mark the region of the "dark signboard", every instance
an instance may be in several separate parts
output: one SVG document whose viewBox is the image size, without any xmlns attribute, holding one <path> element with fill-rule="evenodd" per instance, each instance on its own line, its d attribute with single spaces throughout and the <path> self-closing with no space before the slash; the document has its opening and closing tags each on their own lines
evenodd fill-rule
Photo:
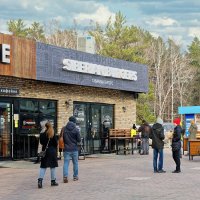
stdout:
<svg viewBox="0 0 200 200">
<path fill-rule="evenodd" d="M 70 49 L 55 46 L 42 43 L 37 43 L 36 48 L 36 79 L 38 80 L 54 82 L 87 86 L 105 88 L 128 91 L 133 92 L 148 92 L 148 69 L 146 65 L 126 61 L 102 56 L 95 54 L 91 54 Z"/>
<path fill-rule="evenodd" d="M 14 95 L 18 95 L 19 93 L 19 89 L 11 88 L 4 88 L 0 87 L 0 94 L 5 94 Z"/>
</svg>

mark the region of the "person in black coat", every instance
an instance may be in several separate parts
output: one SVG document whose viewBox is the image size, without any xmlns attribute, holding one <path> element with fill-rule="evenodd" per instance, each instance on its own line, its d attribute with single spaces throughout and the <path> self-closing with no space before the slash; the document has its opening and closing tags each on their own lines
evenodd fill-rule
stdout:
<svg viewBox="0 0 200 200">
<path fill-rule="evenodd" d="M 45 151 L 46 148 L 46 154 L 44 158 L 41 158 L 40 173 L 39 172 L 38 184 L 38 188 L 42 188 L 42 181 L 43 179 L 47 168 L 50 168 L 51 174 L 51 186 L 58 186 L 58 184 L 56 181 L 55 168 L 58 167 L 57 156 L 57 145 L 58 145 L 56 137 L 54 133 L 54 130 L 51 123 L 49 122 L 48 122 L 45 124 L 46 130 L 44 133 L 40 134 L 40 142 L 42 146 L 42 151 Z"/>
<path fill-rule="evenodd" d="M 152 127 L 152 132 L 150 134 L 150 138 L 152 139 L 153 157 L 153 161 L 154 173 L 164 173 L 167 171 L 163 170 L 163 155 L 164 141 L 163 141 L 165 137 L 164 134 L 163 121 L 160 117 L 158 117 L 156 122 Z M 158 156 L 159 154 L 159 161 L 157 164 Z"/>
<path fill-rule="evenodd" d="M 152 130 L 150 125 L 144 120 L 142 120 L 142 125 L 139 127 L 138 132 L 141 132 L 142 149 L 142 153 L 139 154 L 143 155 L 148 155 L 149 153 L 149 134 L 150 134 Z"/>
<path fill-rule="evenodd" d="M 174 160 L 176 164 L 176 169 L 171 173 L 179 173 L 181 172 L 180 165 L 181 164 L 180 160 L 180 156 L 181 142 L 181 137 L 182 129 L 180 125 L 180 120 L 181 122 L 180 118 L 176 118 L 175 120 L 174 118 L 174 122 L 173 120 L 175 126 L 172 140 L 172 155 Z"/>
</svg>

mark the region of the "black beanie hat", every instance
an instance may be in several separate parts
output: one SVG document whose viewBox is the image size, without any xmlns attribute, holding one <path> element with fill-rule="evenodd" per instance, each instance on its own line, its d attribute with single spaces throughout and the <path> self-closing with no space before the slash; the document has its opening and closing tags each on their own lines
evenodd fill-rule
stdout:
<svg viewBox="0 0 200 200">
<path fill-rule="evenodd" d="M 76 123 L 76 118 L 74 116 L 70 116 L 72 117 L 69 117 L 69 121 L 70 121 L 74 123 Z"/>
</svg>

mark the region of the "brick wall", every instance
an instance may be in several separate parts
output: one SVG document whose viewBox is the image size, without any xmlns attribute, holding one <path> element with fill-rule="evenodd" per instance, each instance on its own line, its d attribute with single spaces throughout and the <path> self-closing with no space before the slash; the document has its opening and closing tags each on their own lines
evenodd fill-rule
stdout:
<svg viewBox="0 0 200 200">
<path fill-rule="evenodd" d="M 39 81 L 30 80 L 15 78 L 14 77 L 0 76 L 0 87 L 10 87 L 19 89 L 19 95 L 13 97 L 35 98 L 46 99 L 58 100 L 57 108 L 58 112 L 58 132 L 66 122 L 69 116 L 73 115 L 73 102 L 67 109 L 65 102 L 70 99 L 73 100 L 70 102 L 76 101 L 93 102 L 100 103 L 115 104 L 114 116 L 115 114 L 115 128 L 130 128 L 136 120 L 136 103 L 133 97 L 133 94 L 127 92 L 108 89 L 81 86 L 62 84 Z M 122 106 L 126 106 L 126 112 L 123 112 Z M 0 95 L 0 96 L 7 96 L 5 95 Z"/>
</svg>

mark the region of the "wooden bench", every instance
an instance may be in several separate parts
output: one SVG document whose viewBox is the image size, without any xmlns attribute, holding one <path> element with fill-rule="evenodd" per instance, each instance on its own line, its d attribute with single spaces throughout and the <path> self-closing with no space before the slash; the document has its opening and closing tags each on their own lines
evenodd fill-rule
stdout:
<svg viewBox="0 0 200 200">
<path fill-rule="evenodd" d="M 119 147 L 119 141 L 123 141 L 124 142 L 124 146 L 123 149 L 122 149 L 125 155 L 128 153 L 126 152 L 132 152 L 133 155 L 134 151 L 133 144 L 135 140 L 135 138 L 133 137 L 131 137 L 131 130 L 129 129 L 110 129 L 109 132 L 109 142 L 111 143 L 112 140 L 115 140 L 116 148 L 116 154 L 118 155 L 120 150 L 121 150 Z M 128 144 L 130 140 L 131 144 L 131 150 L 130 148 L 126 146 L 127 142 Z"/>
<path fill-rule="evenodd" d="M 193 161 L 193 156 L 200 156 L 200 139 L 191 139 L 193 140 L 188 140 L 189 144 L 189 160 L 191 160 L 192 159 Z"/>
</svg>

